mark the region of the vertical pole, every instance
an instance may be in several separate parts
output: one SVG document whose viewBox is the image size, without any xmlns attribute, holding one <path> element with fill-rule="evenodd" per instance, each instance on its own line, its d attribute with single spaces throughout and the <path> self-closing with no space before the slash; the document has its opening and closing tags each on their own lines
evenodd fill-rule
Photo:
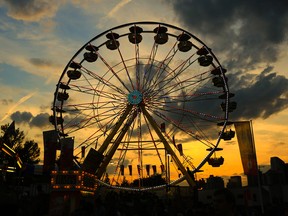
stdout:
<svg viewBox="0 0 288 216">
<path fill-rule="evenodd" d="M 168 180 L 167 181 L 169 185 L 170 183 L 170 156 L 172 155 L 168 154 L 167 155 L 167 174 Z"/>
<path fill-rule="evenodd" d="M 252 120 L 250 120 L 250 126 L 252 135 L 252 139 L 253 149 L 255 153 L 257 168 L 257 177 L 258 187 L 260 200 L 261 212 L 263 215 L 264 213 L 264 206 L 263 201 L 262 186 L 261 184 L 259 171 L 257 158 L 256 151 L 254 136 L 253 128 L 252 124 Z"/>
<path fill-rule="evenodd" d="M 167 151 L 165 148 L 165 177 L 167 184 L 168 182 L 168 168 L 167 155 Z"/>
</svg>

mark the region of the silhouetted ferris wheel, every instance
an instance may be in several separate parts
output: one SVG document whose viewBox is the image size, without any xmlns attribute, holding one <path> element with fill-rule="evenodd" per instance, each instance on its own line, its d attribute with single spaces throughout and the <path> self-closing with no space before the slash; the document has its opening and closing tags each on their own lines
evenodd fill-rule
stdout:
<svg viewBox="0 0 288 216">
<path fill-rule="evenodd" d="M 194 184 L 193 174 L 201 169 L 215 151 L 219 149 L 220 139 L 231 136 L 227 130 L 229 112 L 236 108 L 235 102 L 228 101 L 232 95 L 229 91 L 225 70 L 211 50 L 198 38 L 184 29 L 168 24 L 156 22 L 136 22 L 121 25 L 103 32 L 84 44 L 75 54 L 68 63 L 60 77 L 54 96 L 53 107 L 53 116 L 49 119 L 55 126 L 60 138 L 74 137 L 74 155 L 80 162 L 81 168 L 96 175 L 99 180 L 104 182 L 108 172 L 111 185 L 120 185 L 124 177 L 129 181 L 159 174 L 169 178 L 168 183 L 174 184 L 185 179 L 190 185 Z M 139 183 L 139 187 L 144 188 L 151 186 Z M 172 171 L 176 177 L 172 178 Z"/>
</svg>

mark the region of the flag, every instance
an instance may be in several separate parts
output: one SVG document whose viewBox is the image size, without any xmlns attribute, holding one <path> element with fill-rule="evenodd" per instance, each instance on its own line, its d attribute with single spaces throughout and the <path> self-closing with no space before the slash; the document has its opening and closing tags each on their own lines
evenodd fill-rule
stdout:
<svg viewBox="0 0 288 216">
<path fill-rule="evenodd" d="M 123 177 L 124 175 L 124 165 L 122 163 L 120 166 L 120 172 Z"/>
<path fill-rule="evenodd" d="M 150 176 L 150 165 L 148 164 L 147 163 L 146 168 L 147 176 Z"/>
<path fill-rule="evenodd" d="M 85 152 L 86 148 L 87 147 L 83 146 L 81 148 L 81 158 L 84 158 L 85 156 Z"/>
<path fill-rule="evenodd" d="M 234 122 L 239 148 L 243 167 L 244 171 L 244 174 L 249 175 L 257 175 L 258 171 L 258 167 L 257 162 L 256 153 L 254 141 L 254 137 L 252 129 L 252 123 L 249 121 L 242 121 L 240 122 Z"/>
<path fill-rule="evenodd" d="M 157 169 L 156 165 L 152 165 L 153 174 L 155 175 L 157 173 Z"/>
<path fill-rule="evenodd" d="M 132 165 L 128 165 L 129 171 L 129 175 L 132 176 Z"/>
</svg>

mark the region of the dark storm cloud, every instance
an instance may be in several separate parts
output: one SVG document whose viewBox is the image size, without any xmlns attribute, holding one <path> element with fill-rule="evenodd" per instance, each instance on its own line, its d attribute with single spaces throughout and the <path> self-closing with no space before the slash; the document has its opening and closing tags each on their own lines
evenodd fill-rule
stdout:
<svg viewBox="0 0 288 216">
<path fill-rule="evenodd" d="M 287 40 L 287 33 L 288 13 L 287 1 L 283 0 L 274 1 L 266 0 L 237 0 L 233 1 L 225 0 L 205 0 L 201 1 L 191 0 L 171 0 L 178 17 L 191 31 L 196 32 L 199 37 L 209 38 L 214 42 L 211 45 L 212 49 L 218 52 L 226 52 L 238 66 L 245 65 L 251 67 L 255 64 L 261 62 L 275 62 L 279 50 L 279 46 L 283 41 Z"/>
<path fill-rule="evenodd" d="M 260 74 L 253 74 L 238 72 L 233 74 L 229 74 L 228 76 L 231 92 L 236 95 L 229 100 L 237 102 L 237 109 L 230 113 L 230 117 L 231 121 L 261 118 L 266 119 L 272 115 L 282 111 L 288 108 L 288 79 L 284 76 L 280 75 L 273 71 L 275 69 L 271 66 L 267 66 Z M 209 104 L 195 103 L 187 104 L 187 109 L 196 110 L 200 110 L 205 113 L 210 114 L 214 111 L 218 109 L 220 110 L 220 103 L 222 102 L 219 98 L 214 100 L 207 100 Z M 178 117 L 175 112 L 173 113 L 171 112 L 169 116 L 170 119 L 177 119 Z"/>
<path fill-rule="evenodd" d="M 273 71 L 275 69 L 271 66 L 267 66 L 260 74 L 252 74 L 239 72 L 232 74 L 228 75 L 231 92 L 235 94 L 231 101 L 237 101 L 237 109 L 230 113 L 230 119 L 233 121 L 240 120 L 261 118 L 265 119 L 283 110 L 288 108 L 288 79 L 284 76 L 280 75 Z M 199 107 L 192 106 L 195 108 L 202 109 L 206 113 L 210 113 L 212 108 L 219 107 L 220 102 L 218 99 L 213 101 L 209 101 L 210 106 L 202 106 L 202 104 L 198 104 Z"/>
<path fill-rule="evenodd" d="M 260 117 L 264 119 L 287 108 L 288 108 L 288 80 L 286 77 L 278 75 L 274 72 L 272 72 L 273 68 L 269 66 L 258 75 L 254 75 L 255 77 L 253 83 L 249 83 L 248 80 L 251 82 L 251 75 L 245 75 L 234 76 L 232 83 L 234 88 L 238 88 L 235 86 L 242 86 L 245 88 L 240 88 L 236 90 L 235 95 L 235 100 L 238 104 L 238 106 L 231 116 L 238 119 L 242 118 L 248 118 L 248 119 Z"/>
<path fill-rule="evenodd" d="M 18 20 L 33 21 L 37 21 L 41 19 L 46 17 L 50 17 L 54 15 L 58 8 L 59 4 L 62 1 L 58 1 L 50 0 L 52 1 L 40 0 L 3 0 L 3 1 L 6 5 L 8 9 L 8 15 L 13 18 Z"/>
<path fill-rule="evenodd" d="M 11 119 L 18 123 L 29 123 L 33 117 L 33 115 L 29 112 L 24 112 L 16 111 L 18 112 L 13 112 L 15 113 L 11 114 Z"/>
<path fill-rule="evenodd" d="M 34 127 L 44 128 L 45 127 L 49 125 L 50 125 L 49 118 L 49 114 L 47 113 L 41 113 L 36 116 L 33 116 L 32 113 L 28 112 L 22 112 L 16 111 L 18 112 L 15 112 L 10 116 L 12 120 L 19 124 L 29 124 L 29 126 Z"/>
<path fill-rule="evenodd" d="M 235 99 L 238 104 L 237 110 L 233 112 L 231 116 L 238 118 L 266 118 L 275 113 L 282 111 L 288 107 L 288 81 L 286 77 L 277 74 L 277 72 L 272 72 L 274 63 L 278 60 L 280 52 L 285 50 L 280 48 L 288 41 L 288 12 L 287 1 L 283 0 L 274 1 L 262 0 L 237 0 L 233 1 L 225 0 L 205 0 L 201 1 L 191 0 L 167 0 L 172 4 L 180 22 L 192 33 L 204 41 L 207 46 L 211 47 L 216 55 L 220 54 L 226 58 L 220 60 L 224 67 L 228 69 L 228 77 L 230 89 L 236 94 Z M 255 69 L 259 69 L 260 65 L 270 65 L 259 75 L 255 75 L 251 71 Z M 278 71 L 285 75 L 287 71 Z"/>
<path fill-rule="evenodd" d="M 48 120 L 50 115 L 47 113 L 41 113 L 37 115 L 38 116 L 33 117 L 31 121 L 30 122 L 30 126 L 38 127 L 42 128 L 48 126 L 46 125 L 51 123 Z"/>
</svg>

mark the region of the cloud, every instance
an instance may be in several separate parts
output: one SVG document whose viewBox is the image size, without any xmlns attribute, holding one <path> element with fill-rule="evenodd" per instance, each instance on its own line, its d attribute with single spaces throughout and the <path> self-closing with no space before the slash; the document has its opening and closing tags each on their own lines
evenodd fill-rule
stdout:
<svg viewBox="0 0 288 216">
<path fill-rule="evenodd" d="M 5 120 L 18 106 L 26 101 L 32 97 L 36 92 L 31 92 L 33 93 L 30 93 L 27 95 L 19 99 L 8 111 L 0 121 L 1 122 Z"/>
<path fill-rule="evenodd" d="M 268 66 L 258 73 L 260 74 L 245 73 L 239 72 L 228 75 L 228 79 L 230 86 L 230 91 L 236 95 L 230 100 L 237 102 L 237 109 L 230 113 L 230 120 L 232 121 L 250 119 L 256 119 L 258 118 L 265 119 L 288 108 L 288 78 L 282 75 L 277 74 L 272 66 Z M 215 100 L 200 101 L 196 103 L 186 103 L 187 109 L 196 110 L 200 110 L 204 113 L 211 114 L 218 106 L 220 110 L 221 101 L 219 99 Z M 169 113 L 169 119 L 177 120 L 180 116 L 180 110 L 178 113 L 176 111 Z M 177 107 L 176 103 L 173 107 Z M 187 116 L 186 120 L 189 120 Z"/>
<path fill-rule="evenodd" d="M 2 105 L 6 106 L 14 102 L 13 101 L 12 99 L 2 99 L 0 100 Z"/>
<path fill-rule="evenodd" d="M 8 9 L 7 15 L 17 20 L 20 20 L 32 22 L 38 21 L 42 19 L 47 18 L 54 17 L 59 7 L 62 3 L 62 1 L 56 0 L 3 0 L 3 1 L 6 5 Z"/>
<path fill-rule="evenodd" d="M 49 60 L 38 58 L 30 58 L 29 61 L 31 64 L 37 67 L 51 67 L 60 66 L 58 65 L 57 65 L 51 61 Z"/>
<path fill-rule="evenodd" d="M 33 117 L 33 115 L 29 112 L 22 112 L 18 111 L 11 114 L 11 119 L 16 122 L 20 124 L 25 123 L 26 123 L 30 122 Z"/>
<path fill-rule="evenodd" d="M 49 119 L 48 121 L 50 115 L 47 113 L 41 113 L 32 118 L 30 122 L 30 126 L 38 127 L 42 128 L 48 126 L 46 125 L 50 125 Z"/>
<path fill-rule="evenodd" d="M 261 118 L 265 119 L 276 113 L 280 112 L 288 108 L 288 79 L 272 71 L 274 67 L 267 67 L 258 75 L 254 75 L 253 80 L 251 74 L 246 74 L 240 73 L 233 76 L 231 83 L 233 83 L 232 89 L 233 87 L 236 91 L 235 92 L 235 99 L 233 98 L 231 99 L 237 101 L 238 106 L 236 110 L 232 113 L 231 117 L 238 119 L 246 119 Z"/>
<path fill-rule="evenodd" d="M 238 104 L 237 109 L 232 113 L 231 117 L 236 119 L 259 118 L 265 119 L 276 113 L 280 112 L 288 108 L 288 79 L 272 71 L 276 62 L 280 59 L 282 48 L 288 41 L 288 30 L 284 26 L 288 26 L 288 9 L 286 0 L 281 0 L 274 2 L 266 0 L 262 1 L 258 0 L 254 1 L 242 0 L 231 1 L 223 0 L 218 1 L 210 0 L 197 1 L 195 0 L 166 0 L 172 5 L 180 23 L 184 25 L 194 34 L 204 41 L 206 45 L 211 47 L 217 57 L 221 56 L 222 65 L 229 70 L 227 74 L 231 91 L 236 94 L 234 99 Z M 256 75 L 254 71 L 260 72 L 260 75 Z M 285 74 L 284 70 L 279 73 Z"/>
<path fill-rule="evenodd" d="M 263 62 L 275 62 L 280 51 L 279 46 L 282 42 L 287 41 L 287 28 L 283 27 L 288 25 L 288 10 L 286 0 L 281 0 L 274 2 L 268 0 L 260 1 L 252 1 L 244 0 L 228 1 L 224 0 L 220 1 L 208 0 L 199 1 L 193 0 L 168 0 L 173 6 L 179 20 L 202 37 L 207 39 L 213 41 L 213 45 L 212 49 L 218 52 L 225 52 L 230 59 L 239 67 L 245 65 L 245 68 L 255 66 L 255 64 Z"/>
<path fill-rule="evenodd" d="M 49 121 L 49 116 L 51 116 L 47 113 L 41 113 L 35 116 L 30 112 L 23 112 L 17 111 L 13 113 L 12 113 L 10 117 L 10 118 L 18 124 L 27 124 L 31 127 L 35 127 L 44 128 L 51 125 L 51 124 Z"/>
<path fill-rule="evenodd" d="M 121 0 L 118 4 L 114 6 L 108 14 L 109 18 L 110 17 L 116 16 L 115 15 L 117 12 L 118 11 L 127 4 L 133 0 Z"/>
</svg>

